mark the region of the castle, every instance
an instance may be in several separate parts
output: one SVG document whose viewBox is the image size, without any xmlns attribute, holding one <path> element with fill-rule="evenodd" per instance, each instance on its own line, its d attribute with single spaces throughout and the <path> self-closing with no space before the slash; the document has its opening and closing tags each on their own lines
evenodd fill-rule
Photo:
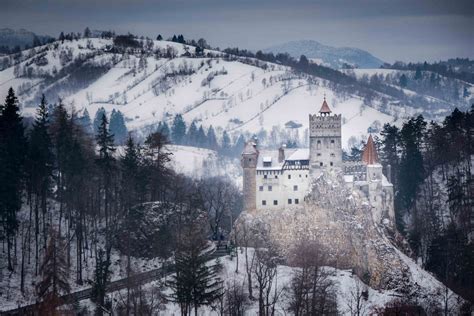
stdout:
<svg viewBox="0 0 474 316">
<path fill-rule="evenodd" d="M 254 142 L 247 142 L 242 153 L 241 163 L 243 170 L 243 185 L 244 209 L 248 211 L 268 210 L 295 206 L 303 203 L 310 190 L 312 181 L 316 179 L 326 172 L 332 173 L 343 172 L 345 184 L 354 190 L 358 190 L 364 194 L 372 207 L 372 213 L 376 223 L 394 224 L 393 186 L 387 178 L 382 174 L 382 166 L 379 162 L 377 152 L 372 138 L 370 135 L 360 161 L 342 161 L 341 127 L 342 115 L 333 114 L 325 99 L 318 114 L 309 115 L 309 148 L 295 149 L 288 149 L 283 146 L 276 150 L 270 150 L 260 151 Z"/>
</svg>

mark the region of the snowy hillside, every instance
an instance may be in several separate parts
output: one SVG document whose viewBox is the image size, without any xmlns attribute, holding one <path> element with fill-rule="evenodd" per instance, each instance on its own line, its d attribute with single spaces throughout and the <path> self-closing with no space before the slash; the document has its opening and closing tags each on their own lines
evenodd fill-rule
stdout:
<svg viewBox="0 0 474 316">
<path fill-rule="evenodd" d="M 172 166 L 175 171 L 197 179 L 205 177 L 222 176 L 226 176 L 234 182 L 236 186 L 241 187 L 242 185 L 242 172 L 238 162 L 230 158 L 219 156 L 216 151 L 196 147 L 188 146 L 170 145 L 166 147 L 172 155 L 170 156 Z"/>
<path fill-rule="evenodd" d="M 328 280 L 332 285 L 330 289 L 334 292 L 338 315 L 354 315 L 358 311 L 363 315 L 379 314 L 385 307 L 400 301 L 405 296 L 401 293 L 387 290 L 383 291 L 372 288 L 363 283 L 359 278 L 348 270 L 344 270 L 327 267 L 323 267 L 324 272 L 328 275 Z M 219 274 L 220 279 L 224 281 L 223 284 L 227 289 L 240 290 L 247 296 L 246 289 L 247 276 L 245 270 L 245 262 L 244 258 L 245 248 L 240 248 L 238 252 L 240 264 L 236 259 L 235 255 L 223 257 L 219 259 L 222 269 Z M 276 269 L 276 277 L 271 286 L 271 293 L 276 293 L 279 299 L 275 306 L 275 315 L 292 315 L 291 309 L 291 280 L 299 269 L 285 265 L 279 265 Z M 426 295 L 427 290 L 439 293 L 432 298 L 432 309 L 443 305 L 443 295 L 444 287 L 437 280 L 414 264 L 411 259 L 405 258 L 411 266 L 411 272 L 415 275 L 420 288 L 420 295 Z M 163 279 L 148 283 L 143 285 L 142 290 L 145 295 L 150 295 L 154 291 L 161 289 L 161 295 L 171 295 L 171 291 L 162 285 L 167 281 Z M 180 315 L 180 309 L 178 304 L 169 301 L 165 301 L 155 306 L 156 310 L 160 310 L 164 315 Z M 242 304 L 244 315 L 257 315 L 259 306 L 257 300 L 249 301 L 244 297 Z M 213 306 L 201 306 L 197 315 L 207 316 L 222 315 L 218 312 L 219 304 Z M 120 302 L 126 294 L 125 290 L 111 293 L 112 302 Z M 91 313 L 94 309 L 94 304 L 88 300 L 80 302 L 80 310 L 84 309 Z M 456 304 L 456 296 L 449 292 L 449 298 L 450 304 Z M 254 255 L 255 249 L 249 248 L 246 253 L 251 259 Z M 362 299 L 363 293 L 367 293 L 367 297 Z M 207 264 L 215 264 L 215 261 Z"/>
<path fill-rule="evenodd" d="M 287 130 L 305 144 L 308 125 L 308 113 L 317 113 L 325 95 L 332 110 L 343 117 L 343 143 L 345 147 L 365 138 L 369 127 L 375 132 L 385 123 L 398 123 L 407 117 L 422 112 L 420 108 L 415 109 L 405 105 L 404 101 L 375 92 L 371 100 L 337 89 L 337 83 L 298 73 L 289 67 L 265 62 L 255 65 L 255 60 L 232 56 L 226 58 L 223 53 L 206 50 L 203 57 L 194 56 L 194 47 L 173 42 L 148 40 L 143 42 L 144 49 L 117 50 L 112 40 L 94 38 L 58 42 L 28 50 L 19 55 L 6 57 L 3 62 L 7 67 L 0 72 L 0 99 L 4 99 L 9 87 L 13 87 L 17 93 L 25 115 L 32 115 L 43 92 L 52 104 L 60 97 L 66 105 L 81 113 L 86 108 L 92 117 L 99 108 L 104 107 L 109 114 L 115 108 L 123 113 L 129 130 L 147 131 L 161 121 L 171 121 L 175 114 L 180 113 L 188 123 L 194 120 L 205 127 L 214 126 L 220 136 L 224 129 L 235 139 L 240 134 L 250 135 L 265 130 L 268 134 L 272 129 Z M 452 104 L 446 104 L 446 108 L 452 109 Z"/>
<path fill-rule="evenodd" d="M 346 47 L 342 47 L 338 48 L 325 45 L 313 40 L 301 40 L 299 41 L 293 41 L 278 45 L 273 46 L 265 49 L 266 52 L 281 53 L 288 53 L 293 57 L 298 58 L 302 55 L 315 60 L 317 62 L 335 68 L 344 68 L 345 64 L 359 68 L 374 68 L 382 65 L 383 61 L 374 56 L 368 52 L 361 49 Z"/>
</svg>

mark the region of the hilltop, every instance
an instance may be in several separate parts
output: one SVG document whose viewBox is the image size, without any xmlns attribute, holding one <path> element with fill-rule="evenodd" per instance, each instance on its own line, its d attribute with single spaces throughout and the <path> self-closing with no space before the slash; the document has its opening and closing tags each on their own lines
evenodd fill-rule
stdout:
<svg viewBox="0 0 474 316">
<path fill-rule="evenodd" d="M 188 124 L 193 120 L 202 125 L 228 131 L 232 136 L 258 134 L 264 144 L 272 131 L 279 138 L 294 138 L 304 146 L 308 113 L 316 112 L 324 94 L 333 111 L 343 115 L 343 147 L 349 147 L 365 138 L 368 128 L 377 132 L 384 123 L 401 122 L 404 118 L 419 114 L 435 119 L 449 112 L 455 107 L 467 107 L 470 95 L 456 100 L 436 98 L 385 82 L 373 82 L 349 73 L 345 74 L 337 72 L 331 77 L 331 68 L 319 67 L 320 74 L 312 75 L 278 61 L 270 62 L 209 49 L 196 54 L 196 47 L 181 43 L 136 38 L 129 42 L 121 43 L 111 38 L 82 38 L 59 41 L 0 58 L 0 99 L 4 98 L 9 87 L 13 87 L 17 93 L 24 115 L 33 115 L 42 93 L 46 95 L 48 102 L 55 103 L 60 97 L 66 105 L 81 113 L 86 108 L 92 117 L 103 106 L 108 114 L 114 109 L 123 112 L 128 130 L 137 130 L 139 134 L 163 121 L 171 121 L 175 114 L 182 114 Z M 472 84 L 457 82 L 459 86 L 472 91 Z M 440 78 L 448 84 L 452 87 L 452 79 Z M 396 73 L 400 70 L 390 70 Z"/>
</svg>

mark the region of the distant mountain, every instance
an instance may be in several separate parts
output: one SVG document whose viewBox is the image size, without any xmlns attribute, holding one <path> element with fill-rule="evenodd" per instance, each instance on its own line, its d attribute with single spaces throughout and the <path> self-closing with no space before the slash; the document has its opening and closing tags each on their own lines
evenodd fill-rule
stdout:
<svg viewBox="0 0 474 316">
<path fill-rule="evenodd" d="M 0 31 L 0 46 L 5 46 L 10 48 L 10 49 L 14 48 L 18 46 L 23 49 L 27 46 L 32 47 L 34 39 L 36 36 L 42 44 L 43 43 L 53 38 L 46 35 L 38 35 L 33 32 L 23 29 L 18 30 L 14 30 L 9 28 L 2 28 Z"/>
<path fill-rule="evenodd" d="M 312 59 L 316 62 L 322 64 L 327 65 L 333 68 L 344 68 L 345 63 L 358 68 L 379 68 L 384 62 L 366 51 L 357 48 L 343 47 L 338 48 L 325 45 L 313 40 L 301 40 L 299 41 L 293 41 L 278 45 L 277 45 L 264 49 L 264 52 L 283 53 L 287 53 L 298 59 L 301 55 L 305 55 L 307 58 Z"/>
</svg>

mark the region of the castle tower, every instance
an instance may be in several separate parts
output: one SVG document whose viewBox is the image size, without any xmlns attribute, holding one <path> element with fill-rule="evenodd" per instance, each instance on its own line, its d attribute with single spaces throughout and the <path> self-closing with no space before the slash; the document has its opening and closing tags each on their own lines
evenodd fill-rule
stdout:
<svg viewBox="0 0 474 316">
<path fill-rule="evenodd" d="M 362 161 L 366 166 L 366 175 L 368 190 L 368 198 L 374 209 L 373 213 L 374 219 L 377 223 L 381 222 L 384 218 L 390 220 L 391 225 L 394 225 L 393 185 L 385 178 L 382 172 L 382 165 L 380 164 L 374 141 L 370 134 L 362 154 Z"/>
<path fill-rule="evenodd" d="M 241 165 L 243 169 L 243 189 L 244 211 L 254 211 L 256 208 L 256 171 L 258 155 L 258 151 L 256 148 L 256 144 L 250 141 L 245 144 L 245 146 L 241 156 Z"/>
<path fill-rule="evenodd" d="M 377 153 L 373 139 L 371 135 L 370 135 L 367 142 L 362 154 L 362 160 L 367 166 L 367 181 L 371 182 L 380 181 L 382 178 L 382 166 L 379 162 Z"/>
<path fill-rule="evenodd" d="M 341 115 L 333 114 L 327 103 L 325 98 L 318 114 L 309 115 L 310 137 L 310 168 L 312 176 L 316 177 L 321 174 L 322 171 L 330 171 L 340 169 L 342 168 L 342 157 L 341 134 Z"/>
</svg>

